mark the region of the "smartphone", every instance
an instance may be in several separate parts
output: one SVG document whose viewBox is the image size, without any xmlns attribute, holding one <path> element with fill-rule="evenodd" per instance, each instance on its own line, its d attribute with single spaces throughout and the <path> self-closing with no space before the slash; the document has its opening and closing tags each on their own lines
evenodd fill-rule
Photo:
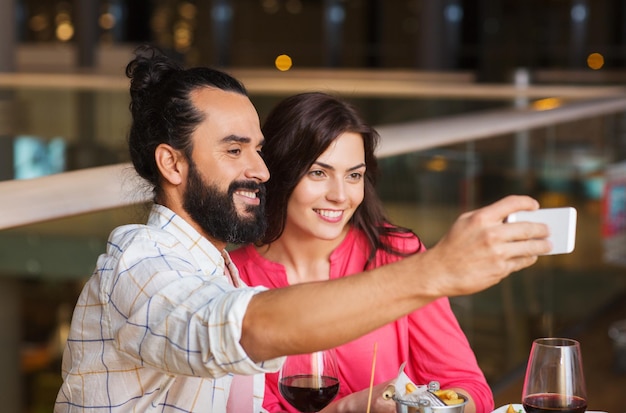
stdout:
<svg viewBox="0 0 626 413">
<path fill-rule="evenodd" d="M 553 249 L 545 255 L 551 255 L 571 253 L 574 250 L 576 233 L 577 213 L 576 209 L 572 207 L 562 207 L 560 208 L 547 208 L 530 211 L 521 211 L 511 214 L 507 217 L 506 222 L 539 222 L 548 225 L 550 232 L 549 240 L 552 242 Z"/>
</svg>

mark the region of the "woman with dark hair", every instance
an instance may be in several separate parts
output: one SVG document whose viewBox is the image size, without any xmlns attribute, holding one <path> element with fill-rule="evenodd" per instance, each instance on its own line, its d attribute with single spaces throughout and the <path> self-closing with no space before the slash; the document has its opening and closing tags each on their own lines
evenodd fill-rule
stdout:
<svg viewBox="0 0 626 413">
<path fill-rule="evenodd" d="M 270 113 L 263 128 L 265 139 L 263 154 L 272 178 L 266 183 L 268 228 L 259 245 L 248 245 L 231 252 L 231 258 L 239 269 L 241 278 L 249 284 L 277 288 L 300 283 L 326 280 L 344 277 L 377 267 L 425 251 L 425 246 L 411 230 L 394 225 L 387 218 L 375 189 L 377 162 L 374 154 L 379 138 L 377 132 L 365 122 L 355 107 L 340 99 L 324 93 L 304 93 L 284 99 Z M 401 363 L 407 362 L 405 371 L 415 383 L 422 384 L 435 380 L 444 388 L 456 390 L 470 397 L 465 413 L 493 411 L 493 396 L 473 352 L 452 311 L 447 298 L 441 298 L 402 318 L 358 339 L 336 348 L 339 366 L 340 391 L 336 400 L 323 411 L 365 411 L 369 392 L 370 368 L 376 342 L 378 346 L 375 374 L 376 393 L 372 402 L 372 412 L 395 412 L 395 402 L 381 398 L 384 388 L 397 374 Z M 276 373 L 266 375 L 265 407 L 269 412 L 295 411 L 279 394 Z"/>
</svg>

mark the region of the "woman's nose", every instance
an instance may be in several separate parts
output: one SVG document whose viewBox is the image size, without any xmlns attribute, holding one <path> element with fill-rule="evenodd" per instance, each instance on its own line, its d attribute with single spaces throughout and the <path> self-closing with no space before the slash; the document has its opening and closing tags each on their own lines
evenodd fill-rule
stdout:
<svg viewBox="0 0 626 413">
<path fill-rule="evenodd" d="M 327 194 L 327 198 L 332 201 L 337 202 L 341 202 L 345 201 L 346 197 L 346 192 L 345 183 L 340 180 L 330 180 Z"/>
</svg>

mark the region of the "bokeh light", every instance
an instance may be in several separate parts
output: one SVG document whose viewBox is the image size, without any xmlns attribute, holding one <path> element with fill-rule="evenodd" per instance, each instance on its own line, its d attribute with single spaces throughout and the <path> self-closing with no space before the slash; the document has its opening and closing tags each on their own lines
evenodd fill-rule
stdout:
<svg viewBox="0 0 626 413">
<path fill-rule="evenodd" d="M 46 18 L 45 14 L 36 14 L 30 18 L 28 23 L 30 29 L 36 32 L 40 32 L 48 28 L 49 27 L 49 23 L 47 18 Z"/>
<path fill-rule="evenodd" d="M 178 7 L 178 11 L 180 16 L 186 19 L 191 20 L 195 19 L 197 15 L 197 8 L 195 4 L 188 2 L 184 2 L 186 3 L 183 3 Z"/>
<path fill-rule="evenodd" d="M 283 54 L 278 56 L 275 60 L 275 66 L 278 70 L 283 71 L 288 71 L 292 66 L 292 61 L 291 57 L 285 54 Z"/>
<path fill-rule="evenodd" d="M 262 2 L 262 6 L 264 10 L 267 14 L 273 14 L 277 13 L 280 9 L 280 5 L 277 0 L 263 0 Z"/>
<path fill-rule="evenodd" d="M 427 161 L 425 166 L 427 170 L 437 172 L 442 172 L 448 169 L 448 160 L 444 156 L 440 155 L 436 155 Z"/>
<path fill-rule="evenodd" d="M 70 41 L 74 34 L 74 29 L 73 25 L 69 22 L 64 22 L 60 24 L 59 24 L 56 29 L 56 35 L 57 39 L 63 42 L 65 42 Z"/>
<path fill-rule="evenodd" d="M 285 4 L 285 7 L 287 11 L 291 14 L 299 14 L 303 11 L 303 6 L 301 0 L 287 0 Z"/>
<path fill-rule="evenodd" d="M 532 103 L 532 108 L 539 111 L 549 110 L 557 108 L 563 104 L 562 99 L 554 97 L 546 98 L 537 100 Z"/>
<path fill-rule="evenodd" d="M 104 30 L 109 30 L 113 29 L 116 23 L 116 21 L 115 16 L 111 13 L 108 12 L 101 14 L 99 18 L 99 23 L 100 27 Z"/>
<path fill-rule="evenodd" d="M 69 12 L 63 11 L 56 14 L 55 19 L 55 20 L 58 26 L 59 25 L 70 22 L 71 20 L 71 16 Z"/>
<path fill-rule="evenodd" d="M 603 67 L 604 63 L 604 58 L 602 54 L 598 53 L 591 53 L 587 58 L 587 63 L 588 67 L 594 70 L 597 70 Z"/>
</svg>

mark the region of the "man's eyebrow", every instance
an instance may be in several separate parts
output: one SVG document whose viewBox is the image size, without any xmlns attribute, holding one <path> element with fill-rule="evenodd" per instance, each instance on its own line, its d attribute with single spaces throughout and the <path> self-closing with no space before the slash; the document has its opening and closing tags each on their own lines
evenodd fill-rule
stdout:
<svg viewBox="0 0 626 413">
<path fill-rule="evenodd" d="M 247 143 L 251 142 L 251 138 L 242 136 L 234 135 L 229 135 L 221 139 L 222 144 L 223 143 L 230 143 L 234 142 L 239 143 Z"/>
<path fill-rule="evenodd" d="M 326 169 L 333 170 L 335 170 L 336 169 L 332 166 L 328 164 L 322 163 L 324 162 L 315 161 L 314 164 Z M 362 163 L 347 169 L 347 171 L 353 171 L 359 169 L 363 167 L 367 167 L 365 163 Z"/>
<path fill-rule="evenodd" d="M 252 139 L 248 137 L 235 135 L 229 135 L 221 139 L 221 142 L 226 144 L 231 143 L 238 143 L 247 144 L 252 142 Z M 263 146 L 265 143 L 265 139 L 262 139 L 259 143 L 260 146 Z"/>
</svg>

